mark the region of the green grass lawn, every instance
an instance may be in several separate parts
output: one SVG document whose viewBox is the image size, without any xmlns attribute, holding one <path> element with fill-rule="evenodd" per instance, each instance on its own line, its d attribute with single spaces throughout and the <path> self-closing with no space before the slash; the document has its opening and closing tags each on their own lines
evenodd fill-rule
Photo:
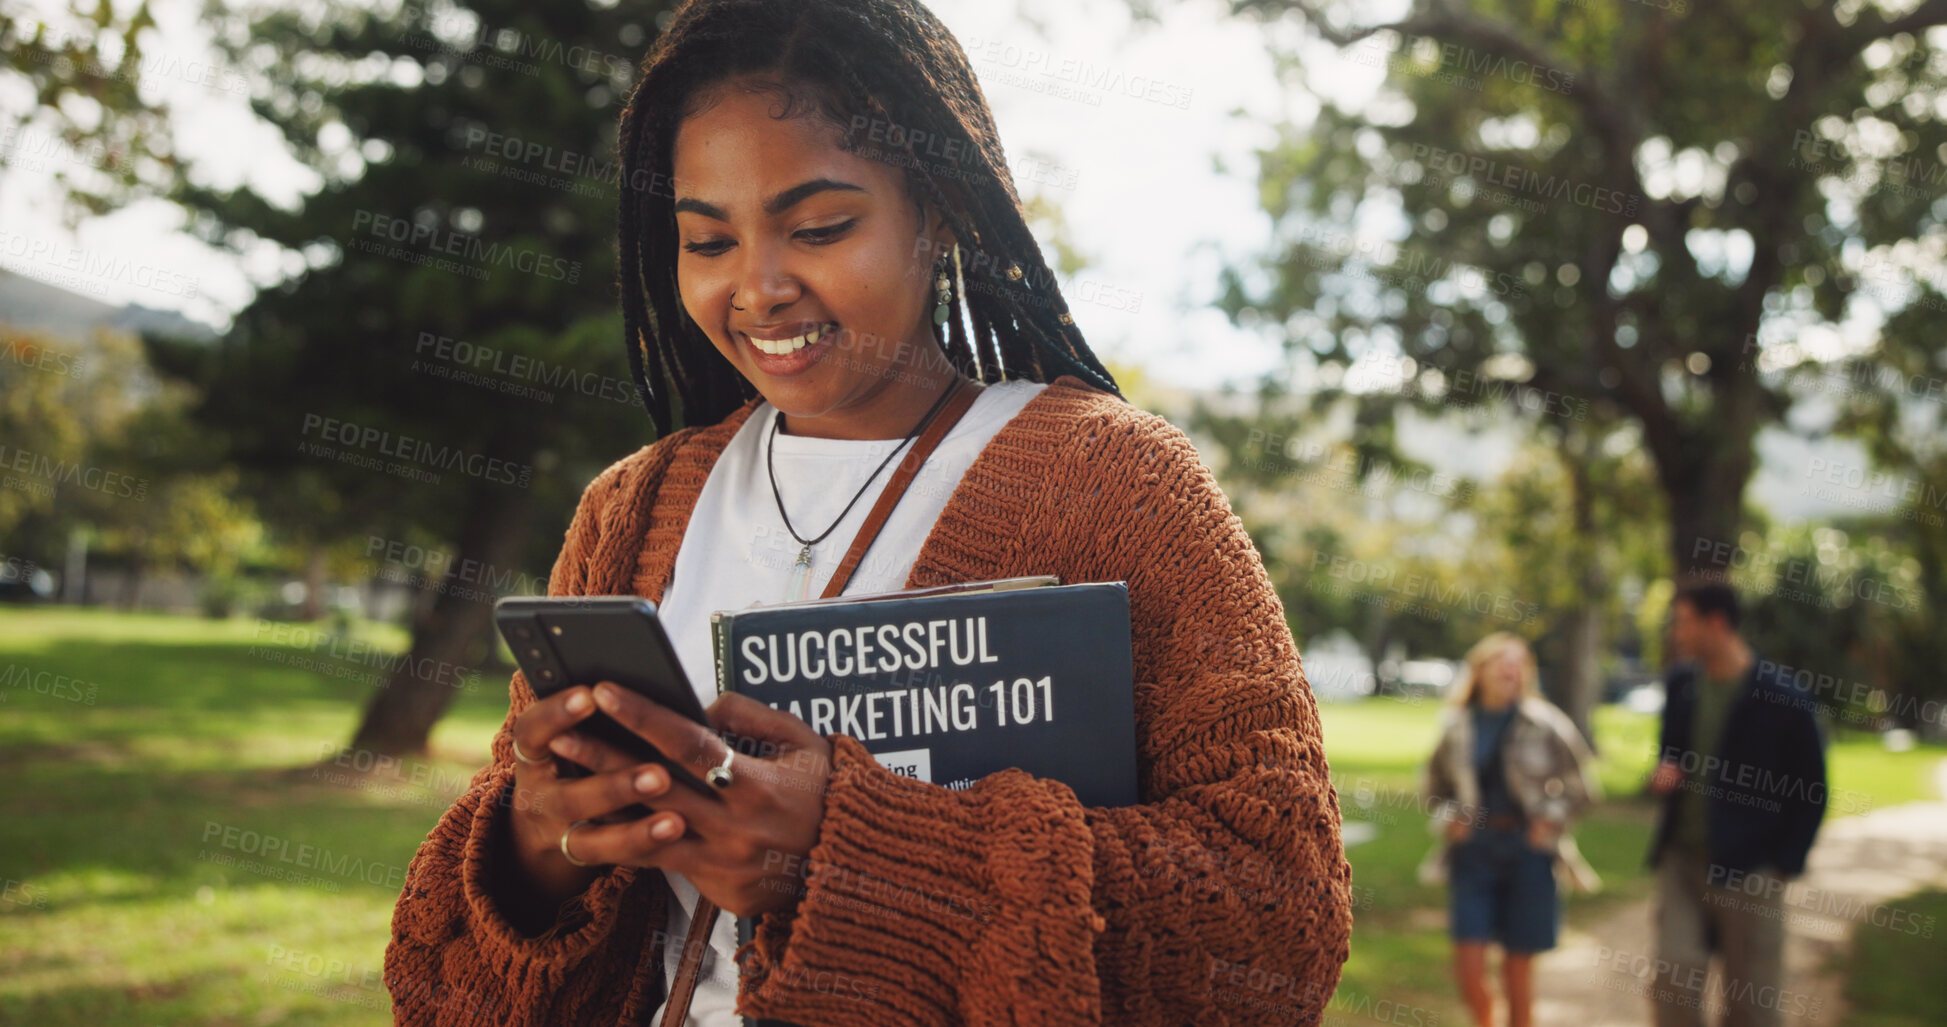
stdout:
<svg viewBox="0 0 1947 1027">
<path fill-rule="evenodd" d="M 1947 946 L 1934 936 L 1941 924 L 1947 924 L 1947 892 L 1930 891 L 1898 900 L 1904 914 L 1902 930 L 1861 930 L 1846 963 L 1848 1022 L 1853 1027 L 1919 1027 L 1940 1022 L 1940 982 L 1947 977 Z"/>
<path fill-rule="evenodd" d="M 505 678 L 483 677 L 463 691 L 434 736 L 435 759 L 408 766 L 402 780 L 371 778 L 332 764 L 316 776 L 288 771 L 315 764 L 349 738 L 376 668 L 359 658 L 342 659 L 285 626 L 86 611 L 0 609 L 0 763 L 10 783 L 0 803 L 0 1022 L 46 1024 L 365 1024 L 391 1022 L 381 966 L 390 917 L 406 865 L 423 837 L 479 765 L 506 709 Z M 366 625 L 359 639 L 396 650 L 404 641 L 398 630 Z"/>
<path fill-rule="evenodd" d="M 349 737 L 376 671 L 370 662 L 323 657 L 303 628 L 85 610 L 0 608 L 0 764 L 12 786 L 0 794 L 0 1022 L 44 1024 L 371 1024 L 391 1021 L 381 971 L 390 915 L 407 862 L 424 836 L 482 761 L 507 704 L 503 674 L 488 674 L 462 692 L 435 734 L 433 759 L 407 765 L 403 780 L 359 777 L 349 768 L 304 772 Z M 1376 1010 L 1381 999 L 1463 1022 L 1446 976 L 1444 892 L 1417 884 L 1413 869 L 1431 841 L 1412 793 L 1433 732 L 1434 704 L 1381 701 L 1324 707 L 1326 749 L 1348 821 L 1372 823 L 1376 838 L 1350 849 L 1358 893 L 1357 930 L 1338 1005 L 1342 1013 Z M 1603 780 L 1612 797 L 1579 831 L 1585 852 L 1611 885 L 1604 898 L 1570 900 L 1570 917 L 1580 918 L 1648 889 L 1639 868 L 1651 807 L 1634 797 L 1651 751 L 1652 720 L 1610 709 L 1598 721 Z M 1879 806 L 1929 796 L 1927 773 L 1939 750 L 1889 755 L 1870 739 L 1850 738 L 1835 743 L 1832 780 Z M 357 637 L 384 650 L 404 645 L 397 628 L 364 624 Z"/>
</svg>

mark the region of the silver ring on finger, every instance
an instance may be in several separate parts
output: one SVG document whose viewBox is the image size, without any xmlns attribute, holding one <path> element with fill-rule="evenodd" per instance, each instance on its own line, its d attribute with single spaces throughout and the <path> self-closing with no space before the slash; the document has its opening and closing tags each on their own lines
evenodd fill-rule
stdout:
<svg viewBox="0 0 1947 1027">
<path fill-rule="evenodd" d="M 706 771 L 705 778 L 711 785 L 718 789 L 722 789 L 733 783 L 734 777 L 731 769 L 731 765 L 736 753 L 734 749 L 728 749 L 722 762 Z"/>
<path fill-rule="evenodd" d="M 523 752 L 516 739 L 510 738 L 513 754 L 518 761 L 532 765 L 537 765 L 549 762 L 547 758 L 537 758 L 529 756 Z"/>
<path fill-rule="evenodd" d="M 575 822 L 565 829 L 560 838 L 559 847 L 562 854 L 567 861 L 577 867 L 586 867 L 590 865 L 574 857 L 569 848 L 569 838 L 573 831 L 592 822 L 586 818 Z"/>
</svg>

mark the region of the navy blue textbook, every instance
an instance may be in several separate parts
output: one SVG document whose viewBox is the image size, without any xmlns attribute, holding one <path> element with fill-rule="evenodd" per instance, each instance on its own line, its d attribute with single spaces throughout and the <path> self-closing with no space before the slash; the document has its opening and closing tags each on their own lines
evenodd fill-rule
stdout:
<svg viewBox="0 0 1947 1027">
<path fill-rule="evenodd" d="M 1127 584 L 1119 581 L 1062 585 L 1046 575 L 717 611 L 711 616 L 718 693 L 735 691 L 797 715 L 822 735 L 845 734 L 857 740 L 891 771 L 956 790 L 1007 767 L 1068 784 L 1084 806 L 1129 806 L 1138 802 L 1132 662 Z"/>
<path fill-rule="evenodd" d="M 852 736 L 892 772 L 962 790 L 991 773 L 1010 768 L 1066 783 L 1084 806 L 1127 806 L 1139 802 L 1129 605 L 1126 581 L 1061 585 L 1054 576 L 1042 575 L 715 611 L 711 620 L 718 693 L 736 691 L 797 715 L 820 733 Z M 740 946 L 752 937 L 753 921 L 739 917 L 736 931 Z"/>
</svg>

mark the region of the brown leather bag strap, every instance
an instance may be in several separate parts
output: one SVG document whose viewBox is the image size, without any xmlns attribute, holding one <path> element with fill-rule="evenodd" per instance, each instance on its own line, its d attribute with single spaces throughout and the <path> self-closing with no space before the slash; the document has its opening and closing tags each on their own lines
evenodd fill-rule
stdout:
<svg viewBox="0 0 1947 1027">
<path fill-rule="evenodd" d="M 877 500 L 826 587 L 823 596 L 829 598 L 840 593 L 906 489 L 937 445 L 971 406 L 984 386 L 969 379 L 960 379 L 956 392 L 949 398 L 906 455 L 900 459 L 891 478 Z"/>
<path fill-rule="evenodd" d="M 696 908 L 689 927 L 673 985 L 668 997 L 660 1027 L 682 1027 L 700 977 L 700 967 L 720 909 L 707 897 L 699 896 Z"/>
<path fill-rule="evenodd" d="M 899 463 L 822 594 L 830 598 L 840 593 L 906 489 L 933 450 L 970 407 L 984 386 L 971 380 L 961 379 L 953 393 Z M 682 1027 L 700 977 L 700 968 L 719 909 L 710 899 L 699 896 L 660 1027 Z"/>
</svg>

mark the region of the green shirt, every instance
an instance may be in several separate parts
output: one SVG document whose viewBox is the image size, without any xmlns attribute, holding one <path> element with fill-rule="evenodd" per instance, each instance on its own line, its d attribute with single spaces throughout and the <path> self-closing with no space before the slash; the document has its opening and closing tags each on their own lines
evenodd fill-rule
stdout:
<svg viewBox="0 0 1947 1027">
<path fill-rule="evenodd" d="M 1711 678 L 1699 668 L 1693 708 L 1689 748 L 1694 752 L 1686 772 L 1678 809 L 1674 840 L 1678 846 L 1699 853 L 1707 852 L 1707 819 L 1710 792 L 1716 785 L 1706 779 L 1704 767 L 1718 746 L 1729 711 L 1743 677 L 1722 680 Z"/>
</svg>

